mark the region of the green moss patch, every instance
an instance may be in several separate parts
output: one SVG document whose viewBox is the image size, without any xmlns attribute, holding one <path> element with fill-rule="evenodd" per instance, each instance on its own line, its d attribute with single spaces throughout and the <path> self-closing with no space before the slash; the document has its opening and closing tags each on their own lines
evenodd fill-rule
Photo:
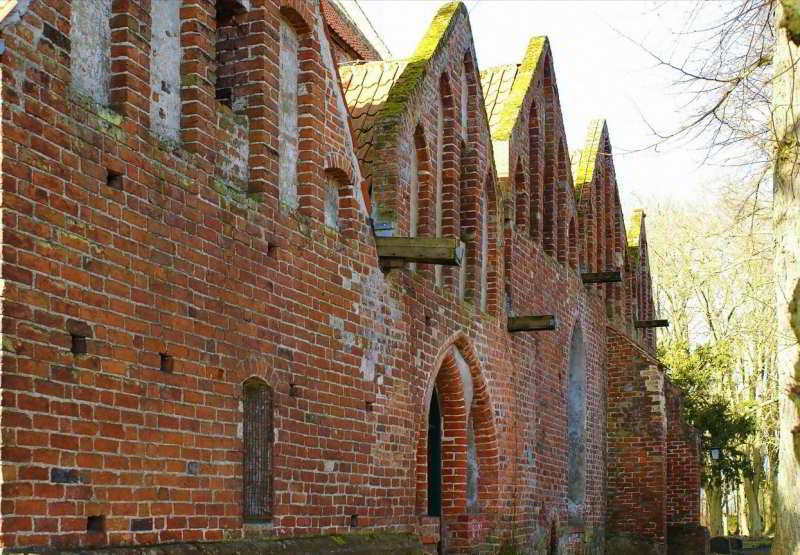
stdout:
<svg viewBox="0 0 800 555">
<path fill-rule="evenodd" d="M 510 136 L 514 126 L 517 120 L 525 98 L 545 49 L 549 49 L 548 37 L 542 36 L 531 38 L 508 97 L 504 103 L 499 121 L 492 133 L 492 140 L 507 140 Z"/>
</svg>

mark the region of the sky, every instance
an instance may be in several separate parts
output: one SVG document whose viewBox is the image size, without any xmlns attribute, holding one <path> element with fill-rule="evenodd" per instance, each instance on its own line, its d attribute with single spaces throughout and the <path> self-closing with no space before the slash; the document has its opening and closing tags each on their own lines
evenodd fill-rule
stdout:
<svg viewBox="0 0 800 555">
<path fill-rule="evenodd" d="M 657 151 L 643 149 L 658 142 L 650 126 L 662 133 L 672 131 L 689 117 L 684 105 L 687 99 L 674 84 L 678 76 L 674 71 L 659 64 L 642 46 L 664 58 L 679 57 L 685 53 L 687 20 L 694 1 L 604 0 L 467 0 L 479 66 L 483 68 L 520 62 L 531 36 L 548 35 L 553 53 L 556 76 L 570 151 L 582 147 L 588 123 L 593 119 L 604 118 L 608 124 L 623 209 L 627 216 L 636 208 L 648 209 L 665 200 L 693 203 L 702 202 L 710 190 L 732 177 L 718 164 L 704 164 L 704 143 L 682 141 L 660 146 Z M 357 0 L 395 59 L 411 55 L 442 2 L 434 0 Z"/>
</svg>

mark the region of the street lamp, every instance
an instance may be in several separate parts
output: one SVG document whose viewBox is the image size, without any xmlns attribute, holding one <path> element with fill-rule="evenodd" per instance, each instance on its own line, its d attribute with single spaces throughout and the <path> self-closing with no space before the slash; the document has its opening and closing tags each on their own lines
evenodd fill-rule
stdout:
<svg viewBox="0 0 800 555">
<path fill-rule="evenodd" d="M 722 449 L 718 447 L 712 447 L 708 450 L 710 451 L 710 455 L 712 460 L 716 461 L 720 459 L 722 454 Z"/>
</svg>

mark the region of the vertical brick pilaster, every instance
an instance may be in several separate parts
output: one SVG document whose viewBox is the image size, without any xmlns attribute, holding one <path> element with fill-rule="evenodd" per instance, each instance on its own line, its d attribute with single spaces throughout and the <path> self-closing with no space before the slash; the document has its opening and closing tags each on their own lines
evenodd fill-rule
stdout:
<svg viewBox="0 0 800 555">
<path fill-rule="evenodd" d="M 317 145 L 324 144 L 322 131 L 325 119 L 325 81 L 323 77 L 319 38 L 316 34 L 324 31 L 316 26 L 313 20 L 308 20 L 305 27 L 299 29 L 299 45 L 298 56 L 299 66 L 298 101 L 298 124 L 299 134 L 297 175 L 298 181 L 298 204 L 301 213 L 315 220 L 323 220 L 323 189 L 321 179 L 323 159 Z"/>
<path fill-rule="evenodd" d="M 215 93 L 215 37 L 216 27 L 215 16 L 216 12 L 213 0 L 183 0 L 181 11 L 181 46 L 182 50 L 181 73 L 181 134 L 184 148 L 201 156 L 212 162 L 215 156 L 215 139 L 214 130 L 216 126 Z"/>
<path fill-rule="evenodd" d="M 150 128 L 150 53 L 151 27 L 150 8 L 151 0 L 112 0 L 111 35 L 111 71 L 109 101 L 113 108 L 125 116 L 132 119 L 145 128 Z"/>
</svg>

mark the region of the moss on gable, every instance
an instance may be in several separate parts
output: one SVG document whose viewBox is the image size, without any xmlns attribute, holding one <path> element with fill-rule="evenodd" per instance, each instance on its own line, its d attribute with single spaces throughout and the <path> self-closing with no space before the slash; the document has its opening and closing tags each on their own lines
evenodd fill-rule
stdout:
<svg viewBox="0 0 800 555">
<path fill-rule="evenodd" d="M 605 120 L 601 119 L 597 119 L 590 122 L 587 133 L 585 145 L 581 152 L 580 160 L 577 165 L 577 171 L 575 172 L 574 181 L 576 193 L 579 197 L 585 186 L 593 181 L 595 171 L 598 161 L 598 154 L 600 153 L 601 145 L 606 141 L 602 140 L 607 136 L 607 129 Z"/>
<path fill-rule="evenodd" d="M 451 32 L 458 15 L 462 14 L 467 17 L 467 11 L 465 5 L 460 1 L 447 3 L 439 9 L 430 26 L 411 57 L 408 64 L 390 91 L 385 102 L 376 120 L 385 126 L 383 131 L 388 132 L 399 122 L 409 100 L 412 94 L 423 81 L 427 71 L 428 62 L 437 54 Z"/>
<path fill-rule="evenodd" d="M 509 138 L 517 120 L 526 95 L 545 49 L 549 49 L 549 42 L 547 36 L 537 36 L 530 40 L 510 93 L 504 104 L 498 124 L 492 133 L 492 140 L 505 140 Z"/>
<path fill-rule="evenodd" d="M 629 247 L 638 247 L 639 243 L 642 226 L 642 220 L 644 216 L 644 211 L 641 209 L 636 209 L 633 213 L 630 225 L 628 228 L 627 237 L 627 243 Z"/>
</svg>

